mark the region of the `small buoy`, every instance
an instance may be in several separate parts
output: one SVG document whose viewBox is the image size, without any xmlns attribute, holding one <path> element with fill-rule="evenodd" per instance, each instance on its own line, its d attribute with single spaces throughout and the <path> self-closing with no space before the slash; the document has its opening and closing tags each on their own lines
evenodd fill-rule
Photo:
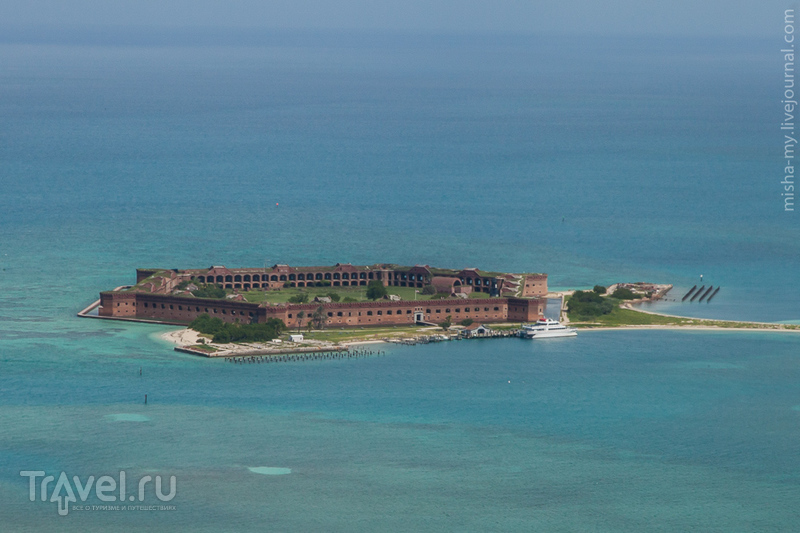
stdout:
<svg viewBox="0 0 800 533">
<path fill-rule="evenodd" d="M 279 204 L 277 201 L 275 205 L 277 206 L 275 207 L 279 206 Z"/>
</svg>

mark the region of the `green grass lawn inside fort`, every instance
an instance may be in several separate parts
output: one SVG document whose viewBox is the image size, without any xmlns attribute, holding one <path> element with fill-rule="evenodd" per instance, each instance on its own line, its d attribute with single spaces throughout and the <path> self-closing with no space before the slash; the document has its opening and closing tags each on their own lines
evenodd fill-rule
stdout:
<svg viewBox="0 0 800 533">
<path fill-rule="evenodd" d="M 315 297 L 324 297 L 332 293 L 339 295 L 341 303 L 347 298 L 351 298 L 356 301 L 370 301 L 366 296 L 367 286 L 357 287 L 311 287 L 299 288 L 293 287 L 276 290 L 253 290 L 240 292 L 247 302 L 258 303 L 268 302 L 274 304 L 289 302 L 290 298 L 303 294 L 308 294 L 308 302 L 312 302 Z M 417 300 L 421 301 L 439 298 L 443 295 L 424 295 L 421 289 L 410 287 L 387 287 L 387 294 L 399 296 L 403 300 Z M 488 293 L 473 293 L 468 296 L 472 299 L 481 299 L 491 297 Z M 415 290 L 419 292 L 415 296 Z"/>
</svg>

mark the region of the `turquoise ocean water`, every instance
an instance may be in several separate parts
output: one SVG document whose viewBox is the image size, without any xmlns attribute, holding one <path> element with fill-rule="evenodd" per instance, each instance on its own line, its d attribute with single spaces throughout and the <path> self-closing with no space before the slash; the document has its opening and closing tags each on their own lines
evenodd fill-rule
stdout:
<svg viewBox="0 0 800 533">
<path fill-rule="evenodd" d="M 787 531 L 796 525 L 800 505 L 800 337 L 795 334 L 681 331 L 587 332 L 565 342 L 535 343 L 512 339 L 386 349 L 385 357 L 331 362 L 241 366 L 179 355 L 157 337 L 169 328 L 78 319 L 74 315 L 103 290 L 133 281 L 135 267 L 258 266 L 264 264 L 400 263 L 548 272 L 551 287 L 583 287 L 624 280 L 673 283 L 678 297 L 700 279 L 724 287 L 711 304 L 662 303 L 657 308 L 678 314 L 764 321 L 800 321 L 800 222 L 781 210 L 782 139 L 779 130 L 782 62 L 767 42 L 330 35 L 236 45 L 0 44 L 0 529 L 12 531 L 174 530 L 179 531 Z M 59 518 L 55 502 L 30 502 L 24 469 L 81 476 L 171 474 L 179 479 L 174 511 L 73 511 Z M 290 468 L 289 475 L 261 475 L 257 467 Z"/>
</svg>

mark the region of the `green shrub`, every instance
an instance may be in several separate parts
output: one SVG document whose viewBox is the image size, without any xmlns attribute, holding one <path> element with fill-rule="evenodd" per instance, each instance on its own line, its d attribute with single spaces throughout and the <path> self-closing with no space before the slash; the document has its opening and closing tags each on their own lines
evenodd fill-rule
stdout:
<svg viewBox="0 0 800 533">
<path fill-rule="evenodd" d="M 374 280 L 369 282 L 368 287 L 366 293 L 367 298 L 372 300 L 376 300 L 384 297 L 387 293 L 387 289 L 380 280 Z"/>
<path fill-rule="evenodd" d="M 273 318 L 268 319 L 266 323 L 242 324 L 237 323 L 233 324 L 224 322 L 216 317 L 212 318 L 207 314 L 202 314 L 188 325 L 191 329 L 208 335 L 212 335 L 214 343 L 247 342 L 268 341 L 276 338 L 287 329 L 281 320 Z"/>
<path fill-rule="evenodd" d="M 460 324 L 461 325 L 465 327 L 467 327 L 473 324 L 473 320 L 468 318 L 461 321 Z"/>
<path fill-rule="evenodd" d="M 222 344 L 226 344 L 232 342 L 230 332 L 226 330 L 221 330 L 216 333 L 213 336 L 212 342 Z"/>
<path fill-rule="evenodd" d="M 439 324 L 439 325 L 443 330 L 448 331 L 452 324 L 452 316 L 448 314 L 445 321 Z"/>
<path fill-rule="evenodd" d="M 422 294 L 427 295 L 432 295 L 436 294 L 436 288 L 432 285 L 427 285 L 425 286 L 424 286 L 421 292 Z"/>
<path fill-rule="evenodd" d="M 570 298 L 570 302 L 595 303 L 600 303 L 604 301 L 604 298 L 595 292 L 593 291 L 575 291 L 573 295 Z"/>
<path fill-rule="evenodd" d="M 308 324 L 312 324 L 318 329 L 323 329 L 326 323 L 327 317 L 324 306 L 320 304 L 317 308 L 312 315 L 311 320 Z"/>
<path fill-rule="evenodd" d="M 296 295 L 289 298 L 288 301 L 291 303 L 300 304 L 308 302 L 309 298 L 309 294 L 305 292 L 301 292 Z"/>
<path fill-rule="evenodd" d="M 607 291 L 605 287 L 599 285 L 595 285 L 592 291 L 600 295 L 606 294 Z"/>
<path fill-rule="evenodd" d="M 213 318 L 204 313 L 199 316 L 189 324 L 189 328 L 204 334 L 213 335 L 222 329 L 225 323 L 219 318 L 215 317 Z"/>
<path fill-rule="evenodd" d="M 576 291 L 568 301 L 568 313 L 586 317 L 598 316 L 611 313 L 614 307 L 614 303 L 593 291 Z"/>
<path fill-rule="evenodd" d="M 334 292 L 331 292 L 326 295 L 331 298 L 332 302 L 339 302 L 341 298 L 339 294 Z"/>
<path fill-rule="evenodd" d="M 642 297 L 632 292 L 630 289 L 624 288 L 617 288 L 611 296 L 614 298 L 622 300 L 637 299 Z"/>
<path fill-rule="evenodd" d="M 208 284 L 204 285 L 200 284 L 196 290 L 192 291 L 192 293 L 195 297 L 202 298 L 207 298 L 218 299 L 225 298 L 226 292 L 223 288 L 217 285 L 213 284 Z"/>
</svg>

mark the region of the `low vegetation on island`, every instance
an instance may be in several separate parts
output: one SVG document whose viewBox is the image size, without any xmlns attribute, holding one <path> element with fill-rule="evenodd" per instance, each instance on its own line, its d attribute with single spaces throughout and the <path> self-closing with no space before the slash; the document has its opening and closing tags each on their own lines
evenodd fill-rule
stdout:
<svg viewBox="0 0 800 533">
<path fill-rule="evenodd" d="M 627 288 L 618 288 L 610 295 L 605 296 L 606 288 L 598 285 L 591 291 L 575 291 L 567 300 L 567 309 L 570 325 L 581 328 L 600 328 L 638 326 L 712 327 L 717 328 L 795 330 L 800 329 L 800 325 L 777 324 L 719 320 L 673 316 L 647 312 L 639 309 L 625 307 L 626 301 L 648 298 L 650 293 L 639 294 Z"/>
<path fill-rule="evenodd" d="M 610 314 L 618 303 L 608 297 L 604 297 L 594 291 L 576 291 L 569 299 L 567 303 L 570 320 L 583 320 Z"/>
<path fill-rule="evenodd" d="M 628 288 L 616 288 L 611 294 L 607 294 L 607 288 L 597 284 L 591 291 L 575 291 L 567 300 L 567 312 L 571 324 L 577 326 L 604 327 L 611 327 L 633 325 L 691 325 L 692 319 L 686 319 L 648 313 L 620 307 L 627 301 L 650 297 L 647 293 L 639 294 Z"/>
<path fill-rule="evenodd" d="M 273 318 L 268 319 L 266 323 L 259 323 L 245 324 L 224 322 L 219 318 L 211 317 L 207 314 L 202 314 L 189 324 L 189 328 L 212 338 L 212 343 L 221 344 L 236 342 L 247 342 L 270 341 L 277 338 L 286 331 L 286 326 L 281 320 Z"/>
<path fill-rule="evenodd" d="M 568 313 L 571 321 L 584 321 L 596 319 L 605 315 L 611 315 L 617 310 L 622 302 L 626 300 L 635 300 L 643 297 L 644 295 L 637 294 L 627 288 L 618 288 L 609 296 L 603 296 L 607 292 L 605 287 L 597 285 L 592 291 L 575 291 L 568 300 Z"/>
<path fill-rule="evenodd" d="M 212 284 L 200 284 L 197 289 L 191 291 L 192 295 L 199 298 L 205 298 L 222 299 L 226 297 L 226 291 L 220 287 L 216 285 Z M 180 289 L 180 285 L 178 288 Z"/>
</svg>

